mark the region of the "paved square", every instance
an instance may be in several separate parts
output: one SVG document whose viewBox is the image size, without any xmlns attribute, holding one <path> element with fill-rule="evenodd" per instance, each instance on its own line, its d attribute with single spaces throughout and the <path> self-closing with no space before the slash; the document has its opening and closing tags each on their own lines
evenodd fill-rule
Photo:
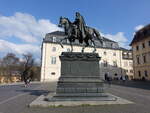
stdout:
<svg viewBox="0 0 150 113">
<path fill-rule="evenodd" d="M 23 85 L 4 86 L 0 86 L 0 92 L 1 90 L 0 97 L 0 112 L 5 113 L 150 113 L 150 83 L 134 82 L 128 82 L 124 84 L 118 85 L 112 85 L 110 88 L 107 84 L 108 89 L 107 87 L 108 92 L 112 94 L 128 100 L 134 102 L 134 104 L 120 105 L 107 105 L 85 106 L 87 105 L 72 107 L 63 107 L 63 106 L 47 108 L 30 108 L 28 107 L 29 103 L 30 103 L 42 94 L 46 95 L 50 92 L 54 92 L 56 85 L 57 84 L 52 82 L 50 83 L 43 83 L 31 84 L 31 86 L 27 88 L 24 88 Z"/>
</svg>

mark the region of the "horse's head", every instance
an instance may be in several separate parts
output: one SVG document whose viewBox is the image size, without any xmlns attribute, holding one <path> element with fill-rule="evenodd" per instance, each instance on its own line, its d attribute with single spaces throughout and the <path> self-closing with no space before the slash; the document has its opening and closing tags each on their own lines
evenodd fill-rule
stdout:
<svg viewBox="0 0 150 113">
<path fill-rule="evenodd" d="M 64 26 L 67 22 L 67 19 L 61 16 L 59 21 L 59 25 L 57 26 L 62 27 L 63 27 L 63 24 Z"/>
<path fill-rule="evenodd" d="M 59 25 L 57 26 L 62 27 L 70 24 L 70 21 L 68 20 L 69 19 L 61 16 L 59 21 Z"/>
</svg>

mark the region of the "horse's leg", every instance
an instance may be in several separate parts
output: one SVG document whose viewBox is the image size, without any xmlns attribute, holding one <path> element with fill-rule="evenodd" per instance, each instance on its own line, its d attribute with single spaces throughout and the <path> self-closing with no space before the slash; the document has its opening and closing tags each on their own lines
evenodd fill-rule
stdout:
<svg viewBox="0 0 150 113">
<path fill-rule="evenodd" d="M 71 41 L 70 40 L 71 52 L 73 52 L 73 46 Z"/>
<path fill-rule="evenodd" d="M 65 39 L 69 39 L 66 37 L 62 39 L 61 39 L 59 43 L 63 49 L 63 46 L 62 41 L 67 40 Z"/>
<path fill-rule="evenodd" d="M 85 50 L 86 45 L 83 45 L 81 52 L 84 53 L 84 48 Z M 84 44 L 84 43 L 83 42 L 83 44 Z"/>
<path fill-rule="evenodd" d="M 96 51 L 96 46 L 94 41 L 91 37 L 91 41 L 93 45 L 92 45 L 94 48 L 93 53 L 97 52 Z"/>
<path fill-rule="evenodd" d="M 82 48 L 81 52 L 84 53 L 85 46 L 85 44 Z"/>
<path fill-rule="evenodd" d="M 84 45 L 82 49 L 82 53 L 83 53 L 85 48 L 89 46 L 89 43 L 87 37 L 85 40 L 84 38 L 84 43 L 85 41 L 86 45 Z"/>
</svg>

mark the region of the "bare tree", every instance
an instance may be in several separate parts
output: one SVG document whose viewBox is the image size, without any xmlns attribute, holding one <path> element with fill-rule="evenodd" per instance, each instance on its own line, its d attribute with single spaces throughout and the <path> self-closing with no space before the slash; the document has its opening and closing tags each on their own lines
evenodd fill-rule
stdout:
<svg viewBox="0 0 150 113">
<path fill-rule="evenodd" d="M 6 72 L 8 76 L 11 76 L 13 72 L 18 70 L 18 67 L 20 63 L 19 60 L 18 56 L 17 58 L 16 55 L 13 53 L 9 53 L 2 59 L 1 64 L 4 69 L 5 67 Z"/>
<path fill-rule="evenodd" d="M 26 81 L 27 79 L 31 78 L 32 80 L 33 71 L 32 73 L 32 68 L 34 65 L 34 59 L 32 54 L 30 53 L 26 53 L 28 54 L 23 54 L 23 59 L 22 66 L 23 64 L 22 75 L 22 80 Z"/>
</svg>

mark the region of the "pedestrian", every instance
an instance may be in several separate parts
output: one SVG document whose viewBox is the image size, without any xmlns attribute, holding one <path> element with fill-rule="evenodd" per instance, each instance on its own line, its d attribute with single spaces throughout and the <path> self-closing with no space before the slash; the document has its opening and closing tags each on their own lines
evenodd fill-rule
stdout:
<svg viewBox="0 0 150 113">
<path fill-rule="evenodd" d="M 28 70 L 25 70 L 23 73 L 24 85 L 26 88 L 30 83 L 31 79 L 30 74 Z"/>
<path fill-rule="evenodd" d="M 122 78 L 123 84 L 124 84 L 126 80 L 125 76 L 122 76 Z"/>
<path fill-rule="evenodd" d="M 108 72 L 107 75 L 107 79 L 106 77 L 107 82 L 109 85 L 110 87 L 111 85 L 111 83 L 112 79 L 109 74 Z"/>
<path fill-rule="evenodd" d="M 112 77 L 109 76 L 108 81 L 110 87 L 112 83 L 111 84 L 112 80 Z"/>
</svg>

